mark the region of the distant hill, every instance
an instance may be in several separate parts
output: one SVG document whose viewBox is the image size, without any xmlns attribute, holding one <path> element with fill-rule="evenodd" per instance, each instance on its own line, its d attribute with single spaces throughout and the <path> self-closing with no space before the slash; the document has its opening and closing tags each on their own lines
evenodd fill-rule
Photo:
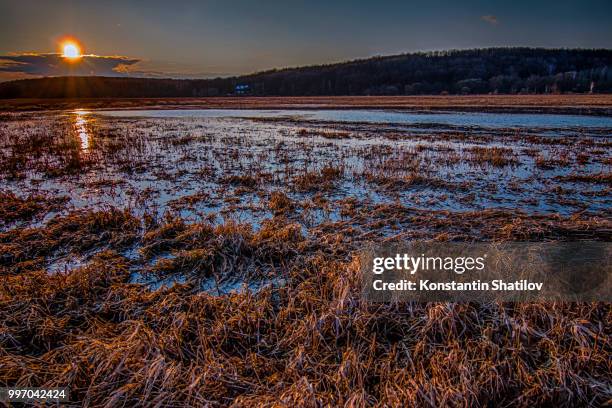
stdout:
<svg viewBox="0 0 612 408">
<path fill-rule="evenodd" d="M 505 94 L 528 93 L 612 93 L 612 49 L 489 48 L 483 49 L 427 52 L 378 57 L 341 63 L 274 70 L 236 77 L 194 80 L 111 77 L 58 77 L 22 80 L 0 83 L 0 98 L 137 97 L 193 97 L 231 95 L 292 96 L 377 95 L 464 94 L 500 93 Z"/>
</svg>

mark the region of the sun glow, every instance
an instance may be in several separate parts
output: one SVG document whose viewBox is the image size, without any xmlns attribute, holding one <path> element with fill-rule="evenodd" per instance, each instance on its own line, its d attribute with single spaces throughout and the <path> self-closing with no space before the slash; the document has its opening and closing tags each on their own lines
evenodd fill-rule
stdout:
<svg viewBox="0 0 612 408">
<path fill-rule="evenodd" d="M 81 150 L 84 154 L 88 152 L 91 144 L 91 135 L 88 130 L 88 120 L 87 115 L 91 113 L 91 112 L 81 109 L 77 109 L 74 111 L 75 117 L 75 127 L 77 134 L 79 138 Z"/>
<path fill-rule="evenodd" d="M 63 53 L 62 56 L 69 59 L 76 59 L 81 57 L 82 56 L 80 47 L 79 46 L 76 42 L 71 41 L 67 41 L 62 44 L 62 49 Z"/>
</svg>

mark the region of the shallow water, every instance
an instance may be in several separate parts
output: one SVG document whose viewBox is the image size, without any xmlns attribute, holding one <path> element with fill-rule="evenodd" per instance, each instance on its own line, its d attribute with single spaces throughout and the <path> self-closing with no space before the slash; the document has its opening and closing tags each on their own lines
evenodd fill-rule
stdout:
<svg viewBox="0 0 612 408">
<path fill-rule="evenodd" d="M 96 111 L 100 115 L 116 117 L 167 118 L 292 118 L 300 120 L 377 123 L 410 125 L 439 124 L 457 126 L 474 126 L 492 128 L 505 128 L 512 127 L 527 128 L 531 127 L 550 128 L 576 127 L 595 128 L 612 127 L 612 117 L 589 116 L 579 115 L 535 114 L 463 112 L 448 112 L 422 113 L 381 110 L 250 110 L 228 109 L 198 109 L 194 110 L 130 110 Z"/>
<path fill-rule="evenodd" d="M 272 193 L 280 191 L 296 204 L 289 217 L 301 225 L 305 237 L 327 222 L 349 222 L 365 234 L 395 235 L 413 227 L 388 220 L 371 225 L 370 220 L 353 218 L 349 207 L 366 208 L 370 206 L 396 204 L 419 210 L 448 211 L 452 214 L 500 208 L 527 213 L 553 213 L 565 216 L 584 211 L 609 215 L 612 193 L 607 183 L 564 180 L 562 176 L 610 173 L 612 122 L 610 118 L 555 115 L 526 115 L 477 113 L 425 114 L 378 111 L 199 110 L 87 111 L 79 110 L 19 119 L 0 125 L 0 157 L 5 163 L 0 186 L 21 196 L 32 194 L 52 197 L 65 196 L 69 199 L 65 208 L 30 222 L 31 226 L 42 225 L 56 215 L 75 209 L 127 208 L 137 215 L 171 212 L 189 220 L 208 220 L 214 223 L 230 220 L 249 224 L 256 230 L 274 215 L 268 203 Z M 325 187 L 314 182 L 311 189 L 298 189 L 295 179 L 331 166 L 341 173 Z M 482 159 L 473 149 L 501 149 L 513 163 L 496 165 Z M 89 259 L 61 256 L 47 265 L 50 272 L 72 269 Z M 22 177 L 10 177 L 6 167 L 21 157 L 26 159 L 18 170 Z M 231 177 L 254 177 L 253 184 L 230 181 Z M 65 166 L 76 160 L 79 171 L 64 172 Z M 137 261 L 138 247 L 124 256 Z M 242 282 L 223 282 L 232 291 Z M 133 280 L 146 282 L 148 278 L 136 275 Z M 538 157 L 551 163 L 538 164 Z M 579 126 L 594 126 L 583 132 Z M 154 281 L 155 285 L 173 284 Z M 416 182 L 405 182 L 416 176 Z"/>
<path fill-rule="evenodd" d="M 21 194 L 40 193 L 70 196 L 70 205 L 77 208 L 128 207 L 139 213 L 154 210 L 162 213 L 171 207 L 182 215 L 206 216 L 231 207 L 231 216 L 257 226 L 262 218 L 269 217 L 264 196 L 275 190 L 285 190 L 295 200 L 309 199 L 317 192 L 305 193 L 292 189 L 291 180 L 297 175 L 330 165 L 343 167 L 343 177 L 327 195 L 332 200 L 367 197 L 376 203 L 400 202 L 417 208 L 437 210 L 468 211 L 490 208 L 512 208 L 532 212 L 555 212 L 566 215 L 581 209 L 601 211 L 609 208 L 609 195 L 600 184 L 557 182 L 557 177 L 575 173 L 604 173 L 609 171 L 610 150 L 608 141 L 612 126 L 597 131 L 600 137 L 591 139 L 576 131 L 569 135 L 564 130 L 546 129 L 543 125 L 559 125 L 562 119 L 574 124 L 595 121 L 599 124 L 612 118 L 553 115 L 507 115 L 480 113 L 458 114 L 412 114 L 382 111 L 160 110 L 87 112 L 78 110 L 38 120 L 29 119 L 11 123 L 4 136 L 9 144 L 15 132 L 30 133 L 56 131 L 58 137 L 74 137 L 78 156 L 83 160 L 93 159 L 94 164 L 71 176 L 51 177 L 33 169 L 25 174 L 26 178 L 2 182 L 7 188 Z M 417 132 L 376 123 L 363 125 L 363 120 L 379 120 L 399 117 L 435 120 L 442 118 L 459 123 L 498 124 L 517 123 L 519 117 L 527 117 L 538 125 L 518 132 L 472 130 L 470 126 L 460 131 L 443 126 L 421 129 Z M 382 177 L 401 178 L 413 173 L 408 162 L 418 160 L 417 174 L 453 183 L 471 183 L 468 191 L 421 185 L 389 190 L 363 180 L 363 172 L 373 172 Z M 516 164 L 498 167 L 474 162 L 470 150 L 479 146 L 507 149 L 516 156 Z M 222 181 L 227 176 L 257 175 L 261 173 L 274 179 L 245 192 Z M 564 156 L 567 163 L 546 168 L 536 167 L 535 158 L 538 154 L 552 161 Z M 535 144 L 528 139 L 534 135 L 546 140 L 552 137 L 565 138 L 565 145 Z M 199 193 L 207 193 L 191 205 L 172 205 L 178 200 Z M 289 121 L 254 121 L 247 118 L 281 118 L 285 114 Z M 569 190 L 560 197 L 553 190 L 557 185 Z M 40 161 L 53 163 L 62 157 L 40 157 Z M 590 157 L 586 163 L 578 163 L 579 152 Z M 338 219 L 333 209 L 322 218 Z M 227 197 L 235 197 L 238 205 L 228 204 Z M 337 122 L 351 118 L 359 124 Z M 202 169 L 208 169 L 210 176 L 202 177 Z M 336 120 L 331 122 L 312 118 Z"/>
</svg>

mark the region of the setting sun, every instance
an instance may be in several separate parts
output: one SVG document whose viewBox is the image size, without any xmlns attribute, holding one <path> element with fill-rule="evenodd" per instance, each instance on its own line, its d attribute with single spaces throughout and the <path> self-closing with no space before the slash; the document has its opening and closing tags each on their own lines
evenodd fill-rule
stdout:
<svg viewBox="0 0 612 408">
<path fill-rule="evenodd" d="M 62 47 L 63 51 L 63 52 L 62 56 L 66 58 L 73 59 L 80 58 L 81 56 L 81 52 L 80 48 L 76 43 L 72 42 L 65 42 Z"/>
</svg>

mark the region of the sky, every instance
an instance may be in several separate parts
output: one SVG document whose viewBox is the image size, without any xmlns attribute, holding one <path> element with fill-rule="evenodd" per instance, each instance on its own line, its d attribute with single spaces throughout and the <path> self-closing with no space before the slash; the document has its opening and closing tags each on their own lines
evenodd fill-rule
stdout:
<svg viewBox="0 0 612 408">
<path fill-rule="evenodd" d="M 267 69 L 336 62 L 359 58 L 419 51 L 507 46 L 612 48 L 612 0 L 554 1 L 545 0 L 483 1 L 458 0 L 400 1 L 317 0 L 301 1 L 284 0 L 156 1 L 67 1 L 0 0 L 0 81 L 28 77 L 75 74 L 188 78 L 205 78 L 251 73 Z M 70 64 L 61 56 L 59 44 L 67 36 L 77 38 L 86 56 Z"/>
</svg>

